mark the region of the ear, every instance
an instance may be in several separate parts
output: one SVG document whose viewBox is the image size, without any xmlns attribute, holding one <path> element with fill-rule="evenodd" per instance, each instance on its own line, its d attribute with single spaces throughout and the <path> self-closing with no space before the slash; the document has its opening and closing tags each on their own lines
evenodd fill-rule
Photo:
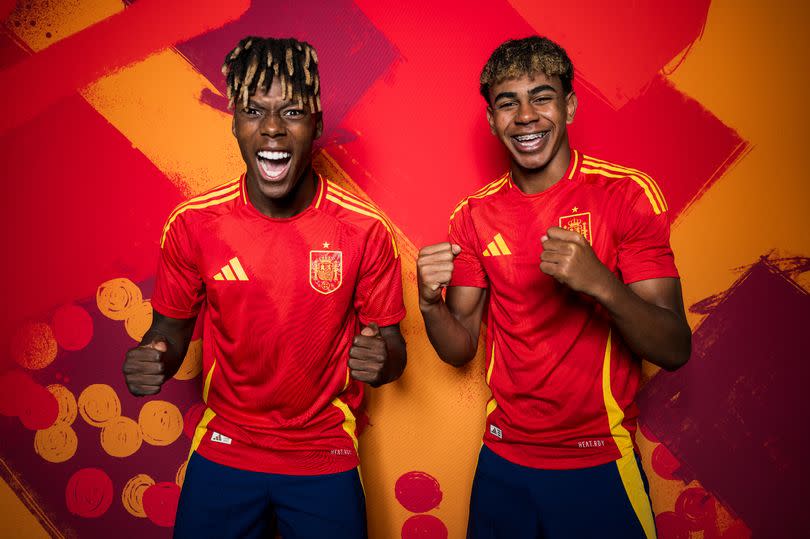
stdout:
<svg viewBox="0 0 810 539">
<path fill-rule="evenodd" d="M 576 95 L 573 89 L 566 98 L 566 104 L 567 114 L 566 123 L 571 124 L 574 120 L 578 104 L 578 100 Z"/>
<path fill-rule="evenodd" d="M 491 106 L 487 106 L 486 112 L 487 116 L 487 120 L 489 124 L 491 133 L 492 135 L 497 136 L 495 128 L 494 115 L 493 111 Z"/>
<path fill-rule="evenodd" d="M 236 111 L 234 111 L 234 113 L 232 117 L 232 133 L 235 138 L 236 134 Z"/>
<path fill-rule="evenodd" d="M 322 112 L 318 112 L 316 116 L 316 122 L 315 139 L 316 139 L 320 138 L 323 132 L 323 121 Z"/>
</svg>

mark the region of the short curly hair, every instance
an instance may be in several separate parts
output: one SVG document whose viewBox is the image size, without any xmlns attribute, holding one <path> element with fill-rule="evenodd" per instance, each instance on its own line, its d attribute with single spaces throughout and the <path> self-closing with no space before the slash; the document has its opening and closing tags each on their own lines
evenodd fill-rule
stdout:
<svg viewBox="0 0 810 539">
<path fill-rule="evenodd" d="M 559 76 L 565 94 L 571 92 L 574 75 L 574 67 L 565 50 L 558 44 L 545 37 L 533 36 L 525 38 L 509 40 L 503 43 L 493 52 L 483 69 L 480 78 L 480 93 L 489 104 L 489 92 L 492 86 L 505 80 L 538 73 L 542 73 L 549 77 Z"/>
</svg>

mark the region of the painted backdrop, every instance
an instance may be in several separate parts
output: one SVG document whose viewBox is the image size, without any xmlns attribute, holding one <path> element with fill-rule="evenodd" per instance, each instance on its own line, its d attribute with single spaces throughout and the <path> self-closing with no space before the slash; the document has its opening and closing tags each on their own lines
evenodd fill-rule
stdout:
<svg viewBox="0 0 810 539">
<path fill-rule="evenodd" d="M 575 148 L 649 172 L 664 190 L 673 222 L 672 238 L 694 335 L 694 356 L 686 368 L 671 374 L 646 367 L 639 442 L 650 485 L 661 538 L 798 537 L 808 529 L 808 513 L 800 503 L 808 475 L 805 384 L 810 370 L 810 277 L 809 190 L 804 159 L 808 113 L 805 70 L 810 48 L 807 11 L 799 3 L 742 1 L 636 2 L 501 0 L 488 1 L 268 0 L 0 0 L 0 120 L 2 265 L 0 331 L 0 537 L 169 537 L 193 429 L 202 412 L 199 334 L 181 370 L 156 398 L 136 399 L 128 394 L 120 371 L 123 355 L 148 329 L 160 231 L 171 209 L 185 198 L 237 176 L 243 168 L 230 128 L 220 67 L 224 54 L 245 34 L 296 36 L 315 44 L 321 60 L 325 130 L 316 159 L 317 168 L 348 189 L 382 207 L 398 229 L 408 314 L 402 329 L 409 343 L 409 366 L 401 381 L 369 392 L 367 420 L 360 438 L 372 538 L 463 538 L 470 485 L 482 431 L 486 398 L 482 357 L 459 371 L 440 363 L 426 340 L 415 299 L 415 257 L 419 246 L 443 240 L 450 211 L 461 198 L 501 174 L 506 162 L 487 128 L 476 79 L 489 53 L 504 39 L 538 33 L 562 42 L 575 62 L 580 109 L 571 133 Z"/>
</svg>

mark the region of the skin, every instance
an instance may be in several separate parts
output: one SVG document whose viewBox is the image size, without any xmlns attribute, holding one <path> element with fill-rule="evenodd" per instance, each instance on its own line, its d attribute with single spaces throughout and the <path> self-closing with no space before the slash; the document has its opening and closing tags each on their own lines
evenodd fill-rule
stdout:
<svg viewBox="0 0 810 539">
<path fill-rule="evenodd" d="M 541 239 L 544 247 L 538 269 L 575 291 L 592 297 L 607 309 L 627 345 L 638 355 L 667 370 L 675 370 L 687 362 L 691 352 L 691 331 L 686 321 L 679 278 L 650 279 L 625 285 L 598 258 L 587 241 L 579 234 L 552 226 Z M 542 192 L 560 181 L 571 159 L 567 127 L 573 120 L 577 106 L 576 94 L 564 92 L 559 77 L 537 74 L 503 81 L 491 87 L 487 116 L 492 132 L 506 148 L 510 155 L 512 179 L 517 187 L 527 194 Z M 448 287 L 453 271 L 453 260 L 462 251 L 460 246 L 446 242 L 421 248 L 417 262 L 420 307 L 430 341 L 443 361 L 455 366 L 464 365 L 475 356 L 487 290 L 473 287 Z M 541 143 L 528 151 L 512 137 L 545 131 L 549 132 Z M 446 287 L 446 298 L 442 299 L 441 290 Z"/>
<path fill-rule="evenodd" d="M 322 134 L 322 118 L 320 113 L 311 113 L 307 107 L 299 107 L 297 100 L 283 100 L 277 78 L 267 93 L 260 91 L 251 96 L 246 107 L 241 106 L 234 112 L 232 130 L 246 165 L 246 182 L 248 197 L 257 210 L 271 218 L 289 218 L 301 213 L 309 206 L 315 196 L 317 180 L 312 168 L 312 143 Z M 155 312 L 152 324 L 139 345 L 127 352 L 123 368 L 125 379 L 130 392 L 135 396 L 156 395 L 164 383 L 173 377 L 181 365 L 191 339 L 196 319 L 174 319 Z M 407 361 L 405 343 L 398 324 L 380 328 L 372 322 L 354 337 L 349 356 L 350 376 L 375 387 L 394 381 L 401 376 Z M 285 151 L 292 153 L 289 168 L 283 176 L 271 180 L 264 175 L 258 165 L 257 154 L 260 150 Z"/>
</svg>

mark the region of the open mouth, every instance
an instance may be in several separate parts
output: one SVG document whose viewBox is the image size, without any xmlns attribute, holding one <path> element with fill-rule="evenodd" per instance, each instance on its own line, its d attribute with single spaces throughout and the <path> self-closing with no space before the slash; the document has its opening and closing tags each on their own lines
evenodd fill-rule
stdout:
<svg viewBox="0 0 810 539">
<path fill-rule="evenodd" d="M 513 136 L 511 138 L 515 146 L 519 151 L 530 152 L 536 150 L 542 146 L 550 131 L 542 131 L 542 132 Z"/>
<path fill-rule="evenodd" d="M 288 170 L 290 165 L 292 153 L 284 151 L 265 151 L 258 152 L 257 159 L 260 171 L 266 180 L 271 181 L 276 181 L 284 177 Z"/>
</svg>

